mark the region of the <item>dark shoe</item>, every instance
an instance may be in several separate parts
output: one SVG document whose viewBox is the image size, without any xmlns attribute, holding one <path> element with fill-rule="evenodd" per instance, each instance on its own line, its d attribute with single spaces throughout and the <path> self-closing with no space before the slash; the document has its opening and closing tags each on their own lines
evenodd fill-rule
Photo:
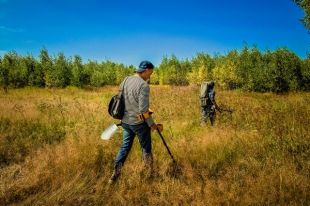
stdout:
<svg viewBox="0 0 310 206">
<path fill-rule="evenodd" d="M 121 173 L 122 164 L 119 164 L 115 166 L 111 177 L 110 178 L 108 183 L 111 184 L 115 183 L 116 181 L 119 177 Z"/>
</svg>

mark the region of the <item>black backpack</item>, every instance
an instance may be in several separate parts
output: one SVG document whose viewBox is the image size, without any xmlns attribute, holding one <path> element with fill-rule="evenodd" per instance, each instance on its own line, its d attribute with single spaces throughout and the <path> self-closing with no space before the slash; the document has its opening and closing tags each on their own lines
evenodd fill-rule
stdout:
<svg viewBox="0 0 310 206">
<path fill-rule="evenodd" d="M 124 115 L 125 105 L 123 93 L 125 83 L 128 77 L 124 80 L 124 82 L 122 88 L 119 92 L 118 94 L 114 95 L 111 99 L 109 103 L 108 109 L 108 113 L 115 119 L 119 119 L 120 120 L 122 119 Z"/>
</svg>

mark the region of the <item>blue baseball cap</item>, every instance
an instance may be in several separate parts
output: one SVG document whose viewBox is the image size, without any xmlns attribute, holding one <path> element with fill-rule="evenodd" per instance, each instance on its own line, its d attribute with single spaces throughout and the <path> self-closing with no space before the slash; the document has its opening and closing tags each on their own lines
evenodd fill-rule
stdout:
<svg viewBox="0 0 310 206">
<path fill-rule="evenodd" d="M 154 66 L 150 61 L 144 60 L 146 61 L 142 61 L 139 66 L 137 70 L 136 68 L 136 72 L 142 72 L 146 70 L 147 69 L 153 69 L 154 67 Z"/>
</svg>

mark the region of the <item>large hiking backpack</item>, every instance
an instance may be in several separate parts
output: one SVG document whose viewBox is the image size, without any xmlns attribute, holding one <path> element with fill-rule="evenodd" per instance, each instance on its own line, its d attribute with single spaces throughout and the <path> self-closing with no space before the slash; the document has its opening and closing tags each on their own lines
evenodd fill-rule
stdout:
<svg viewBox="0 0 310 206">
<path fill-rule="evenodd" d="M 119 92 L 119 93 L 113 96 L 110 101 L 108 107 L 108 113 L 115 119 L 119 119 L 120 121 L 123 117 L 124 116 L 125 104 L 123 93 L 125 83 L 128 77 L 124 80 L 124 82 L 122 88 Z"/>
<path fill-rule="evenodd" d="M 209 98 L 208 92 L 212 89 L 210 88 L 214 86 L 214 82 L 212 81 L 209 82 L 204 82 L 201 84 L 200 93 L 200 97 L 201 105 L 202 107 L 207 106 L 207 102 Z"/>
<path fill-rule="evenodd" d="M 204 98 L 207 97 L 208 83 L 209 82 L 204 82 L 201 84 L 200 93 L 200 98 Z"/>
</svg>

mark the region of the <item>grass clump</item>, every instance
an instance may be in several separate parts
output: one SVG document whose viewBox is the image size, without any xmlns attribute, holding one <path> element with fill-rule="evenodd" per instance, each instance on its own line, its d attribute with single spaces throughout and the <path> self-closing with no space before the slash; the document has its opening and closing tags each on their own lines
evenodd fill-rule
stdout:
<svg viewBox="0 0 310 206">
<path fill-rule="evenodd" d="M 6 118 L 0 118 L 0 132 L 1 136 L 0 143 L 0 167 L 6 166 L 14 163 L 18 163 L 24 161 L 27 156 L 34 151 L 43 146 L 58 143 L 64 140 L 66 134 L 64 130 L 60 125 L 56 123 L 52 124 L 46 124 L 42 123 L 37 120 L 30 120 L 24 119 L 22 120 L 12 121 Z"/>
</svg>

